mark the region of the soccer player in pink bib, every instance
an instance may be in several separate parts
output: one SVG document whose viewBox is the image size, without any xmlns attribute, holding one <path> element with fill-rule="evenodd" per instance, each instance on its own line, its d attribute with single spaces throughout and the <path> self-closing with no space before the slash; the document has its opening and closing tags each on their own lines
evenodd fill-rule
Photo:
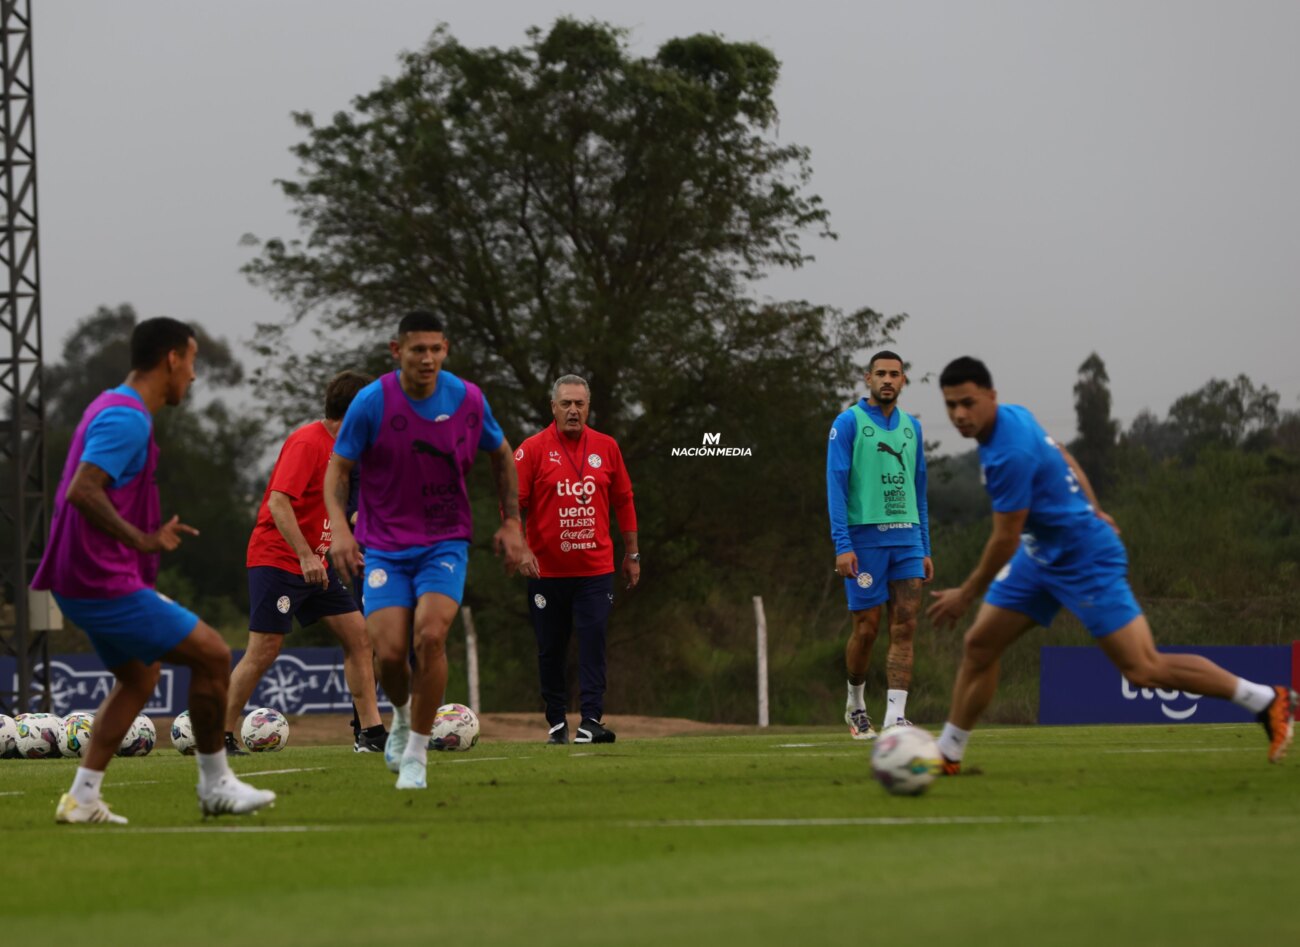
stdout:
<svg viewBox="0 0 1300 947">
<path fill-rule="evenodd" d="M 426 789 L 427 745 L 447 680 L 446 637 L 463 595 L 472 525 L 465 478 L 480 450 L 490 454 L 503 519 L 493 538 L 494 549 L 503 554 L 507 571 L 536 575 L 536 561 L 526 545 L 521 527 L 517 474 L 511 449 L 479 388 L 441 368 L 451 348 L 440 321 L 429 312 L 412 312 L 403 317 L 389 349 L 400 367 L 360 390 L 344 416 L 326 475 L 324 494 L 332 529 L 330 558 L 339 574 L 350 579 L 364 570 L 364 613 L 379 666 L 381 685 L 395 709 L 385 748 L 385 762 L 398 777 L 397 789 Z M 355 464 L 360 464 L 359 504 L 354 536 L 345 514 L 349 475 Z M 413 675 L 407 661 L 413 633 L 416 663 Z"/>
<path fill-rule="evenodd" d="M 198 533 L 175 516 L 163 523 L 155 475 L 159 452 L 152 435 L 152 416 L 165 405 L 179 405 L 195 377 L 196 337 L 189 325 L 166 317 L 139 322 L 131 336 L 131 371 L 123 384 L 98 396 L 85 411 L 75 432 L 55 497 L 49 544 L 31 587 L 51 591 L 63 612 L 86 633 L 98 655 L 117 681 L 98 711 L 89 747 L 69 790 L 57 803 L 57 823 L 127 823 L 127 819 L 112 812 L 99 794 L 105 771 L 127 731 L 151 696 L 160 676 L 160 661 L 187 666 L 191 672 L 189 704 L 198 755 L 198 798 L 203 815 L 251 813 L 275 801 L 275 793 L 242 783 L 228 768 L 222 727 L 230 670 L 231 651 L 213 628 L 154 589 L 161 552 L 176 550 L 185 536 Z"/>
</svg>

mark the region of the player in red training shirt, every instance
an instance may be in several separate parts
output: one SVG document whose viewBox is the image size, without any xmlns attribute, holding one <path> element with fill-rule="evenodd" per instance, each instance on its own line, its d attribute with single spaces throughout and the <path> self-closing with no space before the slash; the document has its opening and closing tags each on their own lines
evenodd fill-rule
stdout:
<svg viewBox="0 0 1300 947">
<path fill-rule="evenodd" d="M 327 562 L 332 533 L 322 494 L 325 473 L 342 418 L 356 395 L 372 379 L 358 372 L 344 371 L 330 380 L 325 393 L 325 418 L 299 428 L 286 439 L 271 475 L 248 546 L 247 559 L 250 599 L 249 646 L 232 673 L 226 710 L 226 751 L 243 752 L 235 735 L 242 711 L 263 676 L 277 657 L 295 616 L 303 627 L 319 620 L 339 639 L 344 651 L 344 673 L 363 729 L 355 737 L 355 752 L 382 752 L 386 735 L 377 707 L 372 651 L 364 620 L 352 595 Z"/>
<path fill-rule="evenodd" d="M 565 374 L 553 385 L 551 405 L 555 423 L 524 441 L 515 455 L 521 510 L 525 511 L 527 543 L 536 557 L 539 575 L 528 580 L 529 608 L 538 645 L 539 674 L 549 730 L 548 743 L 567 744 L 565 657 L 571 632 L 576 628 L 578 640 L 581 719 L 574 743 L 613 743 L 616 735 L 602 724 L 606 674 L 606 625 L 613 600 L 614 552 L 610 528 L 611 503 L 623 536 L 622 572 L 630 590 L 640 582 L 640 558 L 632 487 L 617 441 L 587 426 L 591 391 L 584 378 Z"/>
</svg>

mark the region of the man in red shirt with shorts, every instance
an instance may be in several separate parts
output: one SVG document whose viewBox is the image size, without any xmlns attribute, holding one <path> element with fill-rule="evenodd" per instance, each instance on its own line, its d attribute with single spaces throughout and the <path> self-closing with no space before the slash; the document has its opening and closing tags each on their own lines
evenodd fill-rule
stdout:
<svg viewBox="0 0 1300 947">
<path fill-rule="evenodd" d="M 242 711 L 259 681 L 280 653 L 284 636 L 291 631 L 294 616 L 303 627 L 319 620 L 339 639 L 344 651 L 344 673 L 363 729 L 355 736 L 355 752 L 382 752 L 386 735 L 377 707 L 372 651 L 364 620 L 351 593 L 341 583 L 328 561 L 332 530 L 323 499 L 324 478 L 339 427 L 352 399 L 372 379 L 356 371 L 344 371 L 330 380 L 325 392 L 325 418 L 296 429 L 285 441 L 270 478 L 247 549 L 250 602 L 249 646 L 232 673 L 226 710 L 226 751 L 244 752 L 235 737 Z"/>
<path fill-rule="evenodd" d="M 565 658 L 571 631 L 578 631 L 581 720 L 574 743 L 613 743 L 616 735 L 601 724 L 606 683 L 606 624 L 613 600 L 614 554 L 610 528 L 611 503 L 623 536 L 622 572 L 630 590 L 639 583 L 640 559 L 632 486 L 616 440 L 587 426 L 591 392 L 584 378 L 565 374 L 553 385 L 551 405 L 555 423 L 525 441 L 515 453 L 521 510 L 525 513 L 527 543 L 536 557 L 539 575 L 528 580 L 529 608 L 538 645 L 539 674 L 549 729 L 548 744 L 567 744 Z"/>
</svg>

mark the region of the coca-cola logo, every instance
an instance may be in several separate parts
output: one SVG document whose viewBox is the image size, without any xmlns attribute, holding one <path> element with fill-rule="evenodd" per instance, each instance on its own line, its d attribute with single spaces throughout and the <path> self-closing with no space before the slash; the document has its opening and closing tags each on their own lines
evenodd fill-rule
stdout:
<svg viewBox="0 0 1300 947">
<path fill-rule="evenodd" d="M 568 529 L 561 531 L 560 536 L 561 540 L 583 540 L 594 539 L 595 535 L 595 528 L 588 528 L 586 529 Z"/>
</svg>

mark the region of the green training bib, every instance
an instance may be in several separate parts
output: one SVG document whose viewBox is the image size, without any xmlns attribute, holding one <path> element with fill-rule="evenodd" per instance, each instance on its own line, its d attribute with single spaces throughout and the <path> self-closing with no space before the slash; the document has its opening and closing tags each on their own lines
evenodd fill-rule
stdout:
<svg viewBox="0 0 1300 947">
<path fill-rule="evenodd" d="M 857 425 L 849 480 L 847 511 L 849 525 L 871 525 L 895 523 L 919 524 L 915 479 L 918 448 L 915 426 L 910 416 L 896 407 L 900 420 L 893 431 L 887 431 L 877 426 L 859 403 L 852 407 Z"/>
</svg>

